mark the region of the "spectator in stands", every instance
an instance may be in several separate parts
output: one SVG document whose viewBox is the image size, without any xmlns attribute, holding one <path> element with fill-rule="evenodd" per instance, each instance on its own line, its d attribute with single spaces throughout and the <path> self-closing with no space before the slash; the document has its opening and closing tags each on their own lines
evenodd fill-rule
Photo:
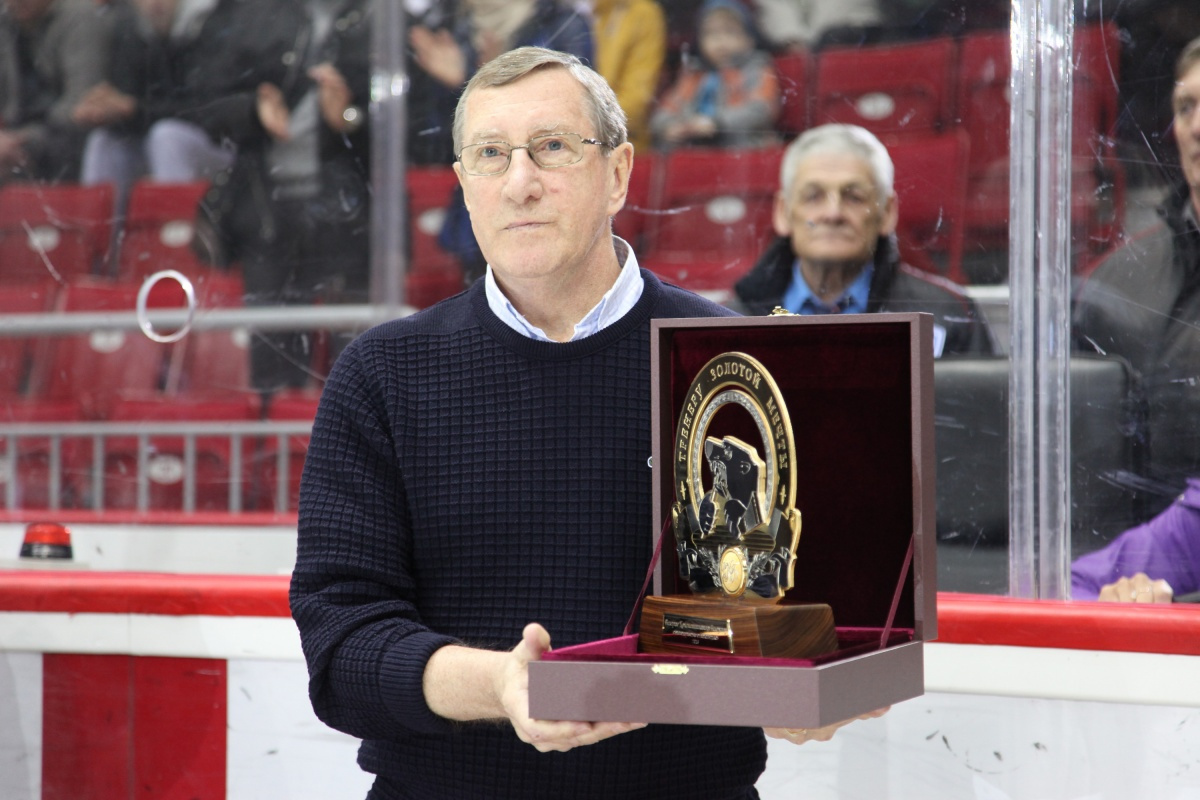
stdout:
<svg viewBox="0 0 1200 800">
<path fill-rule="evenodd" d="M 706 0 L 697 15 L 699 60 L 688 65 L 664 95 L 650 121 L 655 140 L 661 146 L 696 145 L 726 147 L 758 147 L 778 141 L 774 125 L 781 103 L 780 91 L 770 55 L 765 49 L 748 9 L 736 0 Z"/>
<path fill-rule="evenodd" d="M 426 71 L 419 62 L 419 51 L 410 41 L 405 54 L 410 86 L 406 101 L 407 123 L 407 151 L 409 163 L 415 165 L 452 165 L 454 158 L 450 126 L 460 86 L 446 85 Z M 452 0 L 404 0 L 406 28 L 410 32 L 410 40 L 414 38 L 423 43 L 422 36 L 441 36 L 443 31 L 453 32 L 455 18 Z M 420 28 L 422 33 L 414 33 Z"/>
<path fill-rule="evenodd" d="M 288 69 L 276 82 L 262 82 L 245 98 L 254 102 L 246 133 L 237 139 L 237 157 L 231 170 L 218 176 L 202 207 L 211 214 L 224 260 L 241 264 L 247 306 L 307 305 L 316 302 L 363 302 L 367 301 L 370 179 L 366 111 L 369 100 L 370 0 L 310 0 L 304 4 L 281 0 L 301 13 L 279 8 L 271 23 L 291 45 L 282 61 Z M 249 345 L 252 387 L 268 396 L 283 389 L 308 387 L 313 381 L 313 334 L 303 331 L 255 332 Z M 287 30 L 298 16 L 299 26 Z"/>
<path fill-rule="evenodd" d="M 565 0 L 462 0 L 451 27 L 434 30 L 418 25 L 409 31 L 415 62 L 422 70 L 456 95 L 479 67 L 507 50 L 523 46 L 542 46 L 573 54 L 590 64 L 595 59 L 591 15 Z M 470 284 L 482 275 L 486 264 L 473 233 L 460 188 L 456 189 L 449 202 L 439 242 L 443 248 L 454 255 L 462 267 L 465 283 Z M 437 130 L 449 133 L 451 120 L 436 122 Z"/>
<path fill-rule="evenodd" d="M 662 9 L 655 0 L 592 0 L 596 51 L 596 69 L 614 89 L 628 120 L 629 138 L 637 151 L 648 150 L 651 144 L 649 121 L 653 101 L 657 92 L 667 46 L 666 22 Z"/>
<path fill-rule="evenodd" d="M 109 20 L 92 0 L 4 0 L 0 5 L 0 182 L 12 179 L 77 181 L 86 128 L 72 119 L 71 111 L 86 91 L 104 77 L 108 52 Z"/>
<path fill-rule="evenodd" d="M 1111 20 L 1121 31 L 1121 56 L 1118 71 L 1120 92 L 1118 134 L 1129 181 L 1155 184 L 1171 181 L 1170 175 L 1178 168 L 1175 149 L 1170 142 L 1172 123 L 1171 97 L 1174 89 L 1174 68 L 1182 51 L 1192 39 L 1200 35 L 1200 5 L 1192 0 L 1126 0 L 1110 11 Z"/>
<path fill-rule="evenodd" d="M 296 49 L 307 26 L 302 4 L 279 0 L 248 4 L 237 0 L 133 0 L 119 7 L 108 79 L 89 92 L 75 109 L 75 119 L 102 127 L 89 136 L 82 179 L 86 183 L 113 182 L 123 197 L 135 180 L 144 176 L 159 182 L 207 181 L 232 165 L 238 147 L 252 147 L 266 132 L 255 114 L 259 84 L 283 85 L 293 73 L 286 55 Z"/>
<path fill-rule="evenodd" d="M 777 306 L 802 314 L 896 312 L 928 312 L 934 314 L 934 355 L 991 354 L 996 350 L 990 328 L 974 302 L 954 283 L 900 262 L 895 236 L 900 211 L 893 187 L 894 167 L 886 148 L 871 132 L 857 126 L 830 124 L 808 130 L 788 147 L 782 163 L 773 224 L 778 236 L 751 271 L 736 284 L 732 306 L 748 314 L 768 314 Z"/>
<path fill-rule="evenodd" d="M 1200 473 L 1200 386 L 1195 377 L 1200 374 L 1200 190 L 1200 39 L 1194 39 L 1182 52 L 1176 65 L 1173 98 L 1173 130 L 1182 168 L 1159 211 L 1161 220 L 1100 259 L 1076 294 L 1073 317 L 1076 345 L 1083 351 L 1124 357 L 1141 376 L 1148 404 L 1151 462 L 1147 474 L 1159 492 L 1158 510 L 1181 490 L 1186 479 Z"/>
<path fill-rule="evenodd" d="M 1146 523 L 1127 530 L 1102 549 L 1079 557 L 1072 564 L 1072 599 L 1121 602 L 1170 603 L 1178 596 L 1200 591 L 1200 479 L 1189 478 L 1184 492 L 1165 510 Z"/>
<path fill-rule="evenodd" d="M 884 14 L 879 0 L 754 0 L 759 28 L 773 51 L 800 50 L 813 51 L 825 46 L 847 46 L 869 43 L 880 39 L 884 23 Z"/>
</svg>

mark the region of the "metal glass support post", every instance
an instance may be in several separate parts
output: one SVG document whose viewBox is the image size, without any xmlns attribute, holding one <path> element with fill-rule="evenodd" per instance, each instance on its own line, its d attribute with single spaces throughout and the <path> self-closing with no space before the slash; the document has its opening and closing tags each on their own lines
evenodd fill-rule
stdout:
<svg viewBox="0 0 1200 800">
<path fill-rule="evenodd" d="M 1069 372 L 1071 123 L 1073 6 L 1071 0 L 1013 0 L 1011 26 L 1010 261 L 1011 369 L 1009 390 L 1010 484 L 1009 594 L 1019 597 L 1066 598 L 1069 587 L 1070 527 Z"/>
<path fill-rule="evenodd" d="M 375 21 L 372 27 L 372 69 L 369 123 L 371 127 L 372 200 L 370 300 L 372 304 L 390 309 L 382 318 L 397 317 L 404 298 L 405 275 L 408 267 L 406 166 L 407 100 L 410 84 L 405 61 L 406 17 L 401 0 L 374 0 Z"/>
</svg>

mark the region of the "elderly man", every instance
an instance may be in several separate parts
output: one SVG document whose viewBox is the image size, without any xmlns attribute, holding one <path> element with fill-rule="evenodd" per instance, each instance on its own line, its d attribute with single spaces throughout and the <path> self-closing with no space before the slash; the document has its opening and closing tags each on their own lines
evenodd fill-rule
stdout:
<svg viewBox="0 0 1200 800">
<path fill-rule="evenodd" d="M 894 237 L 900 209 L 893 187 L 894 166 L 885 147 L 873 134 L 857 126 L 832 124 L 810 129 L 789 146 L 783 159 L 773 221 L 778 237 L 750 272 L 737 283 L 731 306 L 750 314 L 768 313 L 778 306 L 798 314 L 898 312 L 929 312 L 935 316 L 934 335 L 935 355 L 990 354 L 996 351 L 991 332 L 974 302 L 956 284 L 900 262 Z"/>
<path fill-rule="evenodd" d="M 1200 475 L 1200 325 L 1200 149 L 1200 38 L 1187 44 L 1177 62 L 1173 98 L 1173 136 L 1179 151 L 1182 175 L 1170 188 L 1159 210 L 1160 220 L 1100 260 L 1078 292 L 1073 317 L 1077 343 L 1082 351 L 1123 356 L 1141 374 L 1149 408 L 1151 476 L 1159 488 L 1158 509 L 1179 495 L 1189 477 Z"/>
<path fill-rule="evenodd" d="M 0 4 L 0 183 L 10 179 L 77 180 L 86 128 L 72 120 L 72 111 L 86 91 L 104 77 L 110 32 L 108 19 L 91 0 L 3 0 Z"/>
<path fill-rule="evenodd" d="M 612 236 L 610 219 L 624 204 L 633 158 L 620 105 L 607 83 L 573 56 L 539 48 L 518 48 L 488 63 L 471 80 L 460 99 L 453 129 L 457 172 L 488 269 L 483 279 L 455 298 L 364 333 L 341 355 L 327 382 L 307 455 L 300 498 L 299 545 L 290 598 L 309 666 L 313 708 L 330 725 L 364 739 L 359 764 L 378 776 L 369 798 L 563 798 L 758 797 L 753 787 L 766 762 L 764 733 L 758 729 L 530 720 L 526 666 L 549 648 L 549 629 L 563 645 L 620 634 L 647 569 L 647 533 L 651 528 L 649 334 L 651 318 L 723 315 L 729 311 L 660 281 L 641 268 L 627 243 Z M 828 739 L 830 728 L 803 736 Z"/>
</svg>

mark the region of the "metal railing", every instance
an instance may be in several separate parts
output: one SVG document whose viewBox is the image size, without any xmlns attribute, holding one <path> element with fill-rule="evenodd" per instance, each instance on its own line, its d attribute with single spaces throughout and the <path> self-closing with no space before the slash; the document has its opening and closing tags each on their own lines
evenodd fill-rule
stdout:
<svg viewBox="0 0 1200 800">
<path fill-rule="evenodd" d="M 217 473 L 228 476 L 224 512 L 239 513 L 250 509 L 246 490 L 262 489 L 263 480 L 272 480 L 269 492 L 252 491 L 255 503 L 269 497 L 270 508 L 252 510 L 288 511 L 293 478 L 293 457 L 301 455 L 312 426 L 309 421 L 115 422 L 26 423 L 0 425 L 0 486 L 6 510 L 112 510 L 105 486 L 111 479 L 129 480 L 128 476 L 114 473 L 110 457 L 132 457 L 137 465 L 132 478 L 137 498 L 132 508 L 122 503 L 120 510 L 143 512 L 154 510 L 196 511 L 198 493 L 199 487 L 197 466 L 200 456 L 224 461 Z M 155 486 L 181 490 L 177 508 L 153 508 L 152 490 Z M 133 441 L 135 447 L 113 446 L 115 440 Z M 24 502 L 33 495 L 35 503 Z"/>
</svg>

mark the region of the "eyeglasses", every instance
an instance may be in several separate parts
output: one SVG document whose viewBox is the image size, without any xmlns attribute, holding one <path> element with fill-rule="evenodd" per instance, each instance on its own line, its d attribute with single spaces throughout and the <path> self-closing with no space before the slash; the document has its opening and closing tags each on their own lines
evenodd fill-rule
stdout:
<svg viewBox="0 0 1200 800">
<path fill-rule="evenodd" d="M 467 175 L 490 176 L 504 174 L 510 165 L 512 153 L 516 150 L 525 149 L 533 161 L 544 170 L 568 166 L 580 162 L 584 155 L 584 144 L 606 146 L 603 142 L 593 139 L 587 139 L 576 133 L 554 133 L 533 137 L 524 146 L 515 146 L 503 141 L 475 143 L 464 147 L 457 157 Z"/>
</svg>

